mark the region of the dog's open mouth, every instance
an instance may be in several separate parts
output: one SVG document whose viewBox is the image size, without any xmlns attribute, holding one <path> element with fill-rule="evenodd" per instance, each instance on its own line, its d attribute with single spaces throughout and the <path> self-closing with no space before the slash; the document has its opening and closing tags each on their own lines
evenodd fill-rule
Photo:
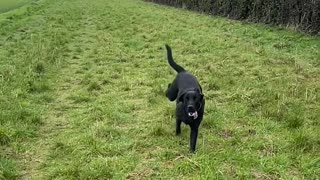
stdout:
<svg viewBox="0 0 320 180">
<path fill-rule="evenodd" d="M 190 112 L 189 111 L 188 116 L 195 118 L 193 119 L 197 119 L 198 115 L 197 111 L 193 113 Z"/>
</svg>

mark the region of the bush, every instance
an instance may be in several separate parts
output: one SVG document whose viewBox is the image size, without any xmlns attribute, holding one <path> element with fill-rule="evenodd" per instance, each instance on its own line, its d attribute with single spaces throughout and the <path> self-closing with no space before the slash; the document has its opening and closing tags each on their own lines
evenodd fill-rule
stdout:
<svg viewBox="0 0 320 180">
<path fill-rule="evenodd" d="M 285 26 L 292 26 L 303 32 L 314 34 L 320 34 L 320 0 L 147 0 L 149 1 L 157 3 L 170 5 L 173 6 L 215 15 L 225 16 L 233 19 L 246 20 L 253 22 L 260 22 L 268 24 L 280 25 Z"/>
</svg>

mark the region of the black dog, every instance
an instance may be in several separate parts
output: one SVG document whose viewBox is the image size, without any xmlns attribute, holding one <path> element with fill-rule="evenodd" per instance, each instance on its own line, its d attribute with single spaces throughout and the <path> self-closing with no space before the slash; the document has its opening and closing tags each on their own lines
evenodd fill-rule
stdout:
<svg viewBox="0 0 320 180">
<path fill-rule="evenodd" d="M 178 74 L 171 84 L 168 85 L 168 89 L 166 91 L 166 95 L 169 100 L 172 101 L 176 100 L 176 135 L 179 135 L 181 132 L 181 121 L 189 125 L 191 129 L 190 138 L 190 150 L 192 153 L 195 151 L 197 138 L 198 134 L 198 129 L 203 117 L 205 102 L 204 97 L 202 93 L 202 89 L 197 80 L 196 77 L 189 73 L 182 67 L 175 63 L 172 56 L 171 48 L 167 44 L 166 46 L 168 62 L 173 69 L 177 71 Z"/>
</svg>

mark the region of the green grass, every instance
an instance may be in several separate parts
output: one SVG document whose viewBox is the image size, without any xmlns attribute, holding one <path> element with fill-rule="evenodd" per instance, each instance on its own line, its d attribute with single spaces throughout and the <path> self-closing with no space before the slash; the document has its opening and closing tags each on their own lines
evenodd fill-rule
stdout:
<svg viewBox="0 0 320 180">
<path fill-rule="evenodd" d="M 98 0 L 92 1 L 66 0 L 44 1 L 30 4 L 18 13 L 13 12 L 0 15 L 0 145 L 0 179 L 120 179 L 167 178 L 196 179 L 318 179 L 320 172 L 320 136 L 319 131 L 320 103 L 320 67 L 320 39 L 286 30 L 208 16 L 136 0 L 108 1 Z M 163 96 L 168 83 L 173 79 L 175 74 L 166 61 L 164 47 L 165 42 L 171 45 L 176 61 L 197 76 L 203 87 L 206 100 L 206 109 L 198 140 L 196 155 L 189 155 L 189 128 L 183 125 L 181 136 L 175 137 L 174 105 Z"/>
</svg>

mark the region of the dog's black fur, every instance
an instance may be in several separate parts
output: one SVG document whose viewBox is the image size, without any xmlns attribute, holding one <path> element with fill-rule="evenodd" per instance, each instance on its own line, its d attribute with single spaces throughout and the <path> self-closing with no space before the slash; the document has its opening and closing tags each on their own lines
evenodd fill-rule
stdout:
<svg viewBox="0 0 320 180">
<path fill-rule="evenodd" d="M 176 100 L 176 135 L 179 135 L 181 132 L 181 121 L 190 126 L 191 130 L 190 137 L 190 150 L 192 153 L 195 151 L 197 138 L 198 134 L 198 129 L 203 117 L 205 103 L 204 96 L 202 92 L 202 89 L 195 76 L 187 72 L 185 69 L 174 62 L 171 49 L 168 45 L 164 45 L 166 46 L 168 62 L 173 69 L 178 73 L 172 83 L 168 84 L 168 88 L 166 91 L 166 95 L 169 100 L 172 101 Z"/>
</svg>

